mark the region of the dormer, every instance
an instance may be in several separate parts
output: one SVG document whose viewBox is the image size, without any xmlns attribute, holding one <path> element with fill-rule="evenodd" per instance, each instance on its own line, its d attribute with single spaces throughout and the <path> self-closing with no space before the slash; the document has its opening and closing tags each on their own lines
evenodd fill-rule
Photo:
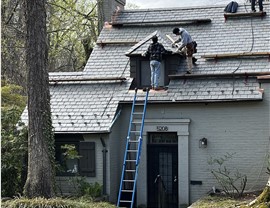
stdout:
<svg viewBox="0 0 270 208">
<path fill-rule="evenodd" d="M 134 88 L 139 88 L 150 87 L 151 85 L 150 79 L 151 75 L 150 64 L 149 57 L 143 57 L 141 54 L 147 50 L 149 46 L 152 42 L 152 36 L 158 36 L 158 42 L 162 44 L 166 50 L 175 51 L 175 49 L 171 47 L 172 43 L 169 38 L 164 35 L 159 31 L 155 31 L 136 44 L 128 50 L 128 51 L 124 54 L 130 58 L 130 78 L 134 78 L 132 86 Z M 181 55 L 177 54 L 173 54 L 171 55 L 164 55 L 161 64 L 161 74 L 159 82 L 159 86 L 167 86 L 169 83 L 169 79 L 168 75 L 176 73 L 179 63 L 183 59 Z"/>
</svg>

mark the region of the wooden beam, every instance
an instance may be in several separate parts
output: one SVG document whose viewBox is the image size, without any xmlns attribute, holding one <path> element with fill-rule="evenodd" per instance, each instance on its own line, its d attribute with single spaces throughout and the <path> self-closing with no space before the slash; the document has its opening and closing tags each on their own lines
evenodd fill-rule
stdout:
<svg viewBox="0 0 270 208">
<path fill-rule="evenodd" d="M 65 82 L 71 82 L 88 81 L 124 81 L 127 79 L 124 77 L 93 77 L 95 78 L 91 77 L 84 77 L 68 78 L 52 78 L 50 77 L 49 81 L 50 83 Z"/>
<path fill-rule="evenodd" d="M 224 15 L 225 19 L 239 17 L 262 17 L 266 16 L 266 12 L 248 12 L 244 13 L 224 13 Z"/>
<path fill-rule="evenodd" d="M 205 59 L 210 59 L 227 58 L 236 58 L 250 56 L 270 56 L 270 52 L 243 52 L 241 53 L 230 53 L 220 54 L 216 54 L 202 55 L 201 57 Z"/>
<path fill-rule="evenodd" d="M 214 77 L 229 77 L 227 78 L 236 77 L 240 77 L 255 76 L 266 75 L 270 75 L 270 71 L 266 72 L 246 72 L 240 73 L 242 72 L 234 73 L 228 73 L 204 74 L 180 74 L 168 75 L 170 79 L 178 79 L 182 78 L 189 79 L 195 78 Z"/>
<path fill-rule="evenodd" d="M 199 24 L 204 24 L 211 23 L 211 19 L 207 18 L 203 19 L 191 19 L 175 20 L 171 20 L 155 21 L 151 21 L 133 22 L 111 22 L 110 24 L 113 26 L 159 26 L 176 25 L 182 25 Z"/>
<path fill-rule="evenodd" d="M 265 75 L 261 76 L 258 76 L 258 79 L 269 79 L 270 81 L 270 75 Z"/>
<path fill-rule="evenodd" d="M 118 44 L 123 45 L 135 45 L 135 44 L 139 42 L 137 41 L 125 41 L 123 40 L 113 41 L 107 40 L 109 41 L 97 41 L 96 44 L 99 45 L 103 46 L 108 45 L 114 45 Z"/>
</svg>

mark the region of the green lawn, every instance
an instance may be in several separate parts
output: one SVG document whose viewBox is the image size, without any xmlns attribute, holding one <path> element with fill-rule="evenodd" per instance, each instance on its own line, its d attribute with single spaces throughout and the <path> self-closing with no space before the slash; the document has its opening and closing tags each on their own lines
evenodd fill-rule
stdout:
<svg viewBox="0 0 270 208">
<path fill-rule="evenodd" d="M 33 199 L 19 198 L 18 199 L 14 199 L 6 201 L 1 203 L 1 208 L 115 208 L 116 206 L 106 202 L 94 202 L 93 200 L 84 198 L 70 199 L 55 198 L 51 199 L 37 198 Z"/>
</svg>

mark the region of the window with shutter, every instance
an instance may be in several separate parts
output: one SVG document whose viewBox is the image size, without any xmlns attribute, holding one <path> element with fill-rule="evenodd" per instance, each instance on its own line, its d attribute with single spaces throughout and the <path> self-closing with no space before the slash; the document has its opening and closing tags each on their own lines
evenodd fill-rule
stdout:
<svg viewBox="0 0 270 208">
<path fill-rule="evenodd" d="M 96 171 L 95 148 L 95 142 L 91 142 L 81 141 L 79 144 L 79 155 L 81 156 L 79 160 L 79 163 L 80 175 L 85 176 L 91 177 L 95 177 L 96 175 Z"/>
<path fill-rule="evenodd" d="M 96 167 L 95 146 L 95 142 L 83 141 L 82 135 L 73 134 L 56 134 L 55 137 L 55 147 L 56 153 L 55 155 L 56 161 L 59 166 L 57 173 L 58 176 L 73 176 L 78 175 L 82 176 L 95 177 L 96 175 Z"/>
</svg>

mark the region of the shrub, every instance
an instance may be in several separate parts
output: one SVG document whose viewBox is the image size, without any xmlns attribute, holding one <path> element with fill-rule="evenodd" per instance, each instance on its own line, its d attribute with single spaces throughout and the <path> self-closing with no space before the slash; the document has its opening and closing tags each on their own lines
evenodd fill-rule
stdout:
<svg viewBox="0 0 270 208">
<path fill-rule="evenodd" d="M 25 97 L 20 95 L 21 88 L 17 86 L 13 85 L 7 85 L 2 87 L 1 91 L 2 95 L 1 112 L 1 174 L 1 196 L 10 197 L 22 193 L 23 188 L 26 177 L 26 168 L 27 146 L 27 131 L 23 124 L 19 120 L 23 109 L 25 105 Z"/>
<path fill-rule="evenodd" d="M 226 195 L 230 196 L 231 197 L 240 197 L 242 196 L 246 186 L 247 180 L 247 176 L 243 174 L 240 173 L 237 168 L 232 168 L 235 170 L 228 169 L 225 164 L 227 162 L 232 159 L 234 154 L 230 154 L 228 153 L 222 157 L 213 159 L 212 156 L 208 161 L 208 163 L 213 166 L 213 165 L 217 165 L 217 167 L 216 168 L 212 168 L 211 172 L 221 186 Z"/>
</svg>

